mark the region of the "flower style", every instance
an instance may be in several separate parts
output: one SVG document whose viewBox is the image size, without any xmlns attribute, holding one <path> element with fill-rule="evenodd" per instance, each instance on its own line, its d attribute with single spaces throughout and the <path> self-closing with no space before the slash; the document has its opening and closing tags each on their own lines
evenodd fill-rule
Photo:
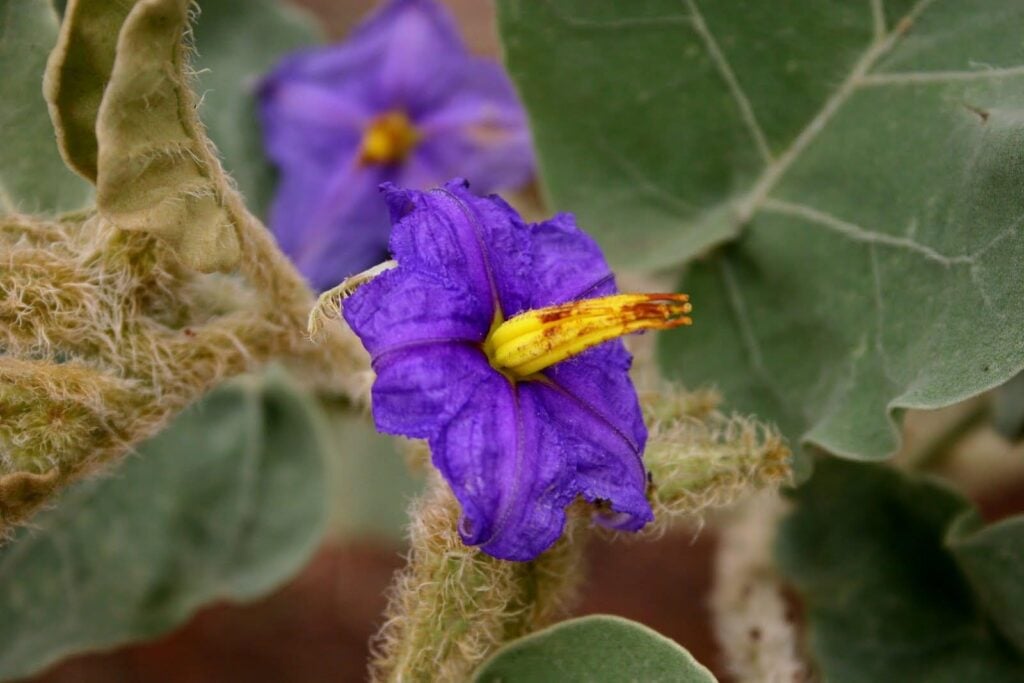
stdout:
<svg viewBox="0 0 1024 683">
<path fill-rule="evenodd" d="M 269 221 L 280 245 L 319 291 L 386 258 L 389 222 L 377 191 L 380 182 L 393 181 L 407 187 L 428 188 L 456 175 L 472 176 L 484 191 L 522 186 L 533 173 L 533 159 L 525 116 L 508 79 L 496 63 L 471 56 L 461 42 L 449 16 L 432 0 L 392 0 L 357 27 L 344 43 L 289 56 L 264 79 L 258 95 L 266 150 L 281 174 Z"/>
<path fill-rule="evenodd" d="M 458 497 L 463 513 L 459 530 L 465 542 L 503 560 L 530 560 L 554 543 L 564 527 L 566 506 L 578 496 L 598 505 L 598 522 L 621 530 L 637 530 L 653 518 L 646 496 L 647 477 L 641 456 L 648 436 L 628 370 L 632 359 L 617 336 L 642 329 L 666 328 L 689 323 L 686 295 L 616 294 L 615 280 L 597 244 L 575 226 L 572 215 L 560 214 L 548 221 L 528 226 L 499 196 L 478 197 L 468 191 L 466 181 L 454 180 L 428 193 L 382 185 L 393 223 L 390 247 L 398 266 L 376 276 L 345 300 L 343 315 L 371 355 L 376 377 L 372 392 L 373 416 L 382 432 L 429 440 L 433 461 Z"/>
</svg>

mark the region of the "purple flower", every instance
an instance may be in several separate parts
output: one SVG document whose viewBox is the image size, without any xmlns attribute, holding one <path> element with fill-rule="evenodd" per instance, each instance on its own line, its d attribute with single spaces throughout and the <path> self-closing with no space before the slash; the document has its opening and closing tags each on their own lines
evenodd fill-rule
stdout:
<svg viewBox="0 0 1024 683">
<path fill-rule="evenodd" d="M 371 355 L 376 377 L 372 394 L 373 416 L 380 431 L 429 440 L 433 461 L 452 488 L 463 509 L 460 531 L 464 541 L 502 559 L 530 560 L 554 543 L 562 532 L 566 506 L 579 495 L 598 505 L 600 522 L 618 529 L 637 530 L 653 518 L 645 495 L 647 479 L 642 457 L 647 434 L 628 370 L 632 359 L 616 336 L 645 328 L 665 328 L 689 323 L 686 295 L 617 295 L 613 276 L 597 244 L 575 226 L 573 216 L 563 213 L 545 222 L 528 226 L 499 196 L 478 197 L 469 192 L 465 181 L 456 180 L 426 193 L 383 185 L 393 224 L 389 246 L 398 264 L 359 288 L 344 302 L 343 315 Z"/>
<path fill-rule="evenodd" d="M 387 258 L 389 219 L 376 191 L 381 182 L 393 181 L 407 187 L 432 187 L 455 175 L 472 176 L 485 191 L 524 185 L 533 173 L 533 159 L 525 116 L 508 79 L 496 63 L 471 56 L 461 42 L 449 16 L 432 0 L 392 0 L 359 25 L 344 43 L 289 56 L 267 76 L 258 93 L 266 150 L 280 172 L 278 191 L 271 209 L 270 224 L 281 246 L 318 290 L 324 289 Z"/>
</svg>

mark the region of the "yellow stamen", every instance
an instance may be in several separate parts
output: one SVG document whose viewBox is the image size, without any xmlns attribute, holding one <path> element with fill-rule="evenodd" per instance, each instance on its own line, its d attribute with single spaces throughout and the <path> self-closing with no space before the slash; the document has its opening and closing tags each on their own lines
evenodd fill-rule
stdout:
<svg viewBox="0 0 1024 683">
<path fill-rule="evenodd" d="M 420 141 L 420 134 L 408 117 L 404 112 L 396 110 L 384 113 L 372 120 L 364 131 L 359 154 L 359 162 L 365 165 L 383 165 L 399 163 L 404 160 Z"/>
<path fill-rule="evenodd" d="M 527 311 L 495 326 L 484 343 L 484 349 L 494 367 L 514 377 L 527 377 L 603 342 L 638 331 L 650 329 L 668 329 L 693 323 L 687 315 L 692 309 L 686 294 L 620 294 Z"/>
</svg>

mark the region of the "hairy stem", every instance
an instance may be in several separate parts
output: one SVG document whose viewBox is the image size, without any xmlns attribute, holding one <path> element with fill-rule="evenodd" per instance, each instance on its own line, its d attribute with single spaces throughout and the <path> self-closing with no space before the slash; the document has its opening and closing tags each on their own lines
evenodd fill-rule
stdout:
<svg viewBox="0 0 1024 683">
<path fill-rule="evenodd" d="M 642 396 L 645 418 L 650 433 L 644 459 L 652 479 L 649 496 L 656 520 L 646 533 L 659 534 L 680 520 L 691 520 L 708 510 L 732 504 L 763 489 L 775 489 L 791 480 L 791 453 L 776 430 L 745 418 L 724 416 L 715 409 L 716 395 L 705 392 L 692 392 L 667 384 Z"/>
<path fill-rule="evenodd" d="M 393 585 L 384 625 L 373 641 L 372 681 L 465 681 L 478 664 L 504 642 L 541 628 L 564 616 L 575 599 L 582 572 L 582 557 L 586 534 L 581 516 L 572 513 L 564 536 L 554 547 L 530 563 L 500 561 L 462 543 L 457 531 L 459 511 L 457 503 L 444 482 L 434 474 L 423 497 L 412 506 L 411 547 L 407 567 L 398 574 Z"/>
<path fill-rule="evenodd" d="M 750 499 L 723 527 L 714 572 L 715 583 L 711 599 L 712 614 L 715 634 L 722 648 L 729 671 L 738 683 L 804 683 L 812 680 L 811 669 L 801 658 L 797 630 L 783 595 L 781 582 L 775 570 L 771 555 L 777 524 L 785 509 L 783 502 L 772 492 Z"/>
</svg>

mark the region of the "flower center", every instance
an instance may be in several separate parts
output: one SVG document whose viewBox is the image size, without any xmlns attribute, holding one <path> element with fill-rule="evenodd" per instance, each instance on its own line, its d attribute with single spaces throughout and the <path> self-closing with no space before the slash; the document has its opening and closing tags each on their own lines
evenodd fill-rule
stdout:
<svg viewBox="0 0 1024 683">
<path fill-rule="evenodd" d="M 687 315 L 692 309 L 686 294 L 619 294 L 527 311 L 495 325 L 482 346 L 493 367 L 514 378 L 525 378 L 563 360 L 573 357 L 594 346 L 615 338 L 647 329 L 668 329 L 693 323 Z"/>
<path fill-rule="evenodd" d="M 394 110 L 382 114 L 373 119 L 365 129 L 360 147 L 359 162 L 366 165 L 387 165 L 399 163 L 404 160 L 420 140 L 420 134 L 403 110 Z"/>
</svg>

